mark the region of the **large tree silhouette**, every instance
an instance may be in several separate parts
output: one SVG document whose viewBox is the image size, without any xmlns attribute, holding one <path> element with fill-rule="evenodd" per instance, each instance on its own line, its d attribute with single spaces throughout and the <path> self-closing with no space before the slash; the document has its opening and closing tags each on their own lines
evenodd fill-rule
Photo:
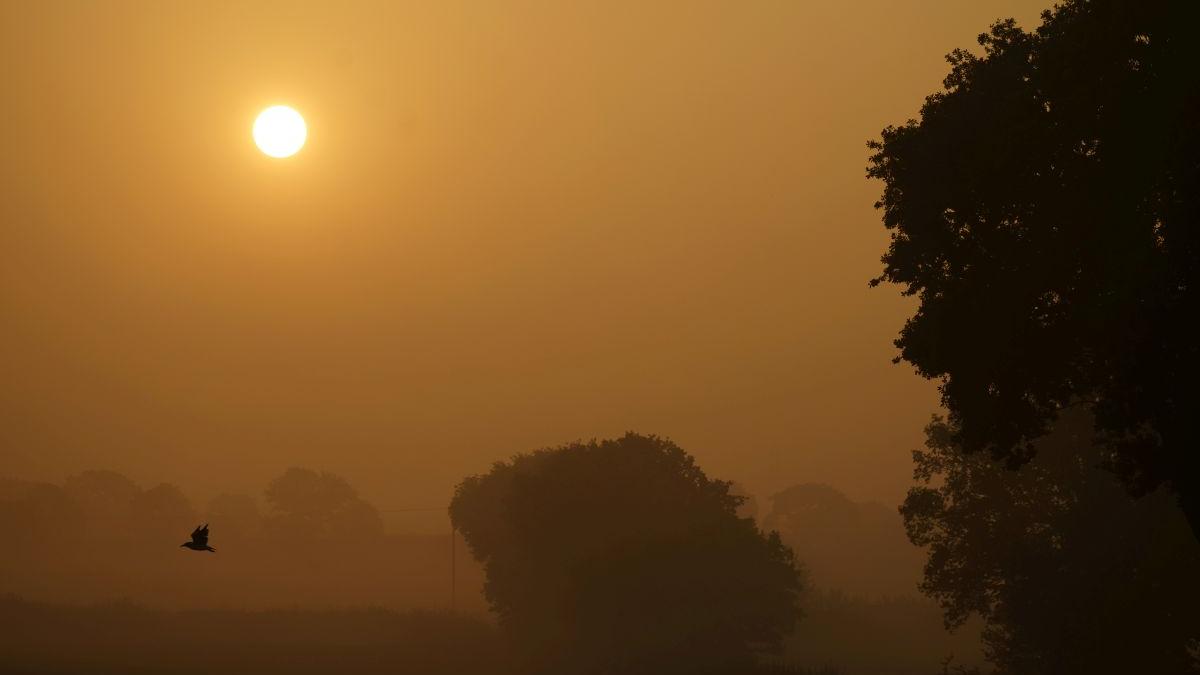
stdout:
<svg viewBox="0 0 1200 675">
<path fill-rule="evenodd" d="M 1174 490 L 1195 534 L 1200 537 L 1200 465 L 1194 416 L 1200 405 L 1200 348 L 1189 326 L 1200 308 L 1200 50 L 1195 49 L 1195 27 L 1200 24 L 1200 3 L 1165 0 L 1068 0 L 1042 16 L 1045 23 L 1032 34 L 1005 20 L 980 37 L 984 55 L 953 51 L 944 90 L 928 97 L 917 120 L 883 131 L 867 174 L 886 183 L 879 205 L 892 236 L 881 280 L 900 284 L 921 302 L 895 344 L 923 376 L 940 379 L 943 401 L 955 423 L 956 442 L 965 451 L 987 450 L 1015 466 L 1029 460 L 1036 439 L 1065 407 L 1078 404 L 1091 410 L 1103 443 L 1116 450 L 1110 461 L 1137 495 L 1166 483 Z"/>
<path fill-rule="evenodd" d="M 617 440 L 574 444 L 522 455 L 498 464 L 486 475 L 467 478 L 458 487 L 450 509 L 453 522 L 486 569 L 486 595 L 504 627 L 532 668 L 553 672 L 676 672 L 746 663 L 755 652 L 776 649 L 797 618 L 801 579 L 791 553 L 775 535 L 763 536 L 752 520 L 735 514 L 740 498 L 730 495 L 728 483 L 709 479 L 681 448 L 658 437 L 629 434 Z"/>
<path fill-rule="evenodd" d="M 964 454 L 954 441 L 955 429 L 943 420 L 935 420 L 927 429 L 926 449 L 915 453 L 917 486 L 911 490 L 901 510 L 912 542 L 929 548 L 922 589 L 942 605 L 948 626 L 959 626 L 972 614 L 979 614 L 987 622 L 983 637 L 989 658 L 1005 672 L 1031 675 L 1067 673 L 1190 673 L 1189 643 L 1200 634 L 1200 547 L 1165 488 L 1138 499 L 1130 497 L 1113 474 L 1097 466 L 1105 451 L 1092 442 L 1092 424 L 1086 411 L 1073 410 L 1062 416 L 1055 429 L 1037 442 L 1037 455 L 1020 471 L 1010 471 L 981 454 Z"/>
</svg>

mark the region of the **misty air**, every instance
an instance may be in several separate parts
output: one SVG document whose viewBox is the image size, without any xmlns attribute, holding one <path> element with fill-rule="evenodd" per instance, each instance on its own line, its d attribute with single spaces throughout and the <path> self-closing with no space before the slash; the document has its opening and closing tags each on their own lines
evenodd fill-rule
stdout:
<svg viewBox="0 0 1200 675">
<path fill-rule="evenodd" d="M 1191 322 L 1200 311 L 1200 50 L 1200 3 L 1183 0 L 725 0 L 610 2 L 313 0 L 220 2 L 0 2 L 0 673 L 258 675 L 1181 675 L 1200 672 L 1200 455 L 1188 439 L 1200 413 L 1200 356 Z"/>
</svg>

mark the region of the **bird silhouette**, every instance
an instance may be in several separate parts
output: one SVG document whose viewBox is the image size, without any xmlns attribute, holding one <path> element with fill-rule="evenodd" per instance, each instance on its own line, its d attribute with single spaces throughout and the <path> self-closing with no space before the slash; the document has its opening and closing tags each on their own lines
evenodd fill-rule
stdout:
<svg viewBox="0 0 1200 675">
<path fill-rule="evenodd" d="M 185 547 L 195 551 L 202 551 L 215 552 L 215 549 L 208 545 L 209 532 L 207 523 L 196 528 L 191 535 L 191 541 L 181 544 L 181 547 Z"/>
</svg>

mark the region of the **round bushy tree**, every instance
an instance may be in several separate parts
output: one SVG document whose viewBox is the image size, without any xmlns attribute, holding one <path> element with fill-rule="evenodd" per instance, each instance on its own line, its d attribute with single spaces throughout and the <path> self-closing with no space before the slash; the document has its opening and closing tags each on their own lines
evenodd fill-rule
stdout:
<svg viewBox="0 0 1200 675">
<path fill-rule="evenodd" d="M 459 485 L 450 508 L 451 519 L 487 572 L 485 595 L 527 664 L 556 671 L 650 672 L 665 668 L 718 668 L 750 662 L 756 653 L 776 650 L 799 616 L 798 597 L 803 581 L 792 554 L 774 533 L 765 536 L 749 518 L 738 517 L 736 510 L 742 499 L 729 493 L 729 483 L 708 478 L 687 453 L 666 439 L 629 433 L 620 439 L 567 445 L 526 454 L 495 464 L 489 474 L 467 478 Z"/>
</svg>

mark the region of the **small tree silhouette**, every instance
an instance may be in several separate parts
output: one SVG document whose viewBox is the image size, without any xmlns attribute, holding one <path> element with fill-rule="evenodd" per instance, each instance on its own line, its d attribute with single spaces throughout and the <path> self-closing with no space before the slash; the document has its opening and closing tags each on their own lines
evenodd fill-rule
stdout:
<svg viewBox="0 0 1200 675">
<path fill-rule="evenodd" d="M 375 507 L 360 498 L 355 490 L 342 477 L 326 472 L 318 472 L 294 466 L 272 481 L 265 492 L 265 497 L 275 512 L 264 521 L 264 528 L 268 533 L 278 537 L 295 538 L 323 538 L 368 539 L 376 538 L 383 535 L 382 519 Z"/>
</svg>

